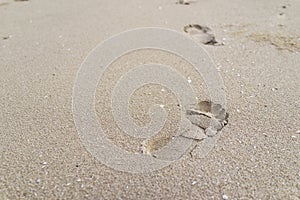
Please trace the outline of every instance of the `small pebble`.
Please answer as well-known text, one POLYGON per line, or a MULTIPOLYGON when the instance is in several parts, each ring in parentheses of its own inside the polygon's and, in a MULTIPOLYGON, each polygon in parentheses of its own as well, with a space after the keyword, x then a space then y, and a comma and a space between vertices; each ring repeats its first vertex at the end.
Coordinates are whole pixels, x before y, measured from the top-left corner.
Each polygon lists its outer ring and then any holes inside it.
POLYGON ((266 137, 267 137, 267 134, 265 133, 262 134, 266 137))
POLYGON ((36 182, 36 183, 40 183, 41 181, 41 179, 37 179, 36 182))
POLYGON ((193 180, 192 185, 195 185, 197 182, 198 181, 194 181, 193 180))
POLYGON ((223 197, 222 195, 223 200, 228 200, 228 196, 224 194, 223 197))

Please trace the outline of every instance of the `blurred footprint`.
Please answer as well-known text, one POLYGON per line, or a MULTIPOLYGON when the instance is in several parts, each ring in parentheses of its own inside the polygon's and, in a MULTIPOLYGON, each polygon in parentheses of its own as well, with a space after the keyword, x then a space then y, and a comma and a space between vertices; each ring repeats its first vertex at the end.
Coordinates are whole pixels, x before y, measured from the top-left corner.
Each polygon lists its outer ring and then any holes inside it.
POLYGON ((216 40, 214 35, 211 32, 210 34, 211 30, 209 27, 203 26, 196 24, 190 24, 184 27, 184 32, 188 33, 192 38, 196 40, 196 41, 206 45, 212 45, 216 46, 218 45, 222 45, 224 44, 219 44, 216 40))
POLYGON ((176 4, 189 5, 192 3, 195 3, 197 1, 185 0, 178 0, 176 3, 176 4))

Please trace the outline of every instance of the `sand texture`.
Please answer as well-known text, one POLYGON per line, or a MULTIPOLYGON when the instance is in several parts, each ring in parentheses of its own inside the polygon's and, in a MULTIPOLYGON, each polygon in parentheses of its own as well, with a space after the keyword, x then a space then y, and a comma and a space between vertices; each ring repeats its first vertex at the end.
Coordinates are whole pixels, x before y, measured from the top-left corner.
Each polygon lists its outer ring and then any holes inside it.
MULTIPOLYGON (((0 195, 0 199, 235 199, 300 199, 300 25, 300 0, 266 0, 256 1, 226 0, 196 1, 153 0, 149 1, 133 0, 126 1, 116 0, 99 1, 93 0, 74 1, 68 0, 32 0, 24 1, 0 0, 0 195), (200 150, 197 145, 188 153, 167 167, 153 172, 137 174, 116 171, 98 162, 86 149, 79 139, 74 123, 72 111, 72 94, 77 72, 88 53, 99 43, 115 34, 138 27, 159 27, 172 29, 191 37, 204 47, 214 61, 226 87, 228 120, 213 150, 204 158, 199 155, 200 150), (183 27, 191 27, 187 31, 183 27)), ((137 64, 157 62, 167 64, 192 80, 191 85, 197 89, 196 94, 200 101, 208 100, 209 95, 202 78, 194 76, 193 69, 185 60, 162 51, 150 50, 142 50, 124 56, 115 61, 105 73, 97 88, 95 100, 95 107, 100 124, 113 144, 130 152, 140 153, 142 140, 124 134, 114 122, 110 104, 113 86, 123 74, 137 64)), ((134 122, 142 126, 149 123, 148 109, 154 103, 163 104, 169 112, 168 118, 161 133, 144 144, 144 152, 154 152, 172 140, 173 134, 178 128, 180 106, 171 91, 158 85, 151 85, 137 90, 132 96, 129 109, 134 122)))

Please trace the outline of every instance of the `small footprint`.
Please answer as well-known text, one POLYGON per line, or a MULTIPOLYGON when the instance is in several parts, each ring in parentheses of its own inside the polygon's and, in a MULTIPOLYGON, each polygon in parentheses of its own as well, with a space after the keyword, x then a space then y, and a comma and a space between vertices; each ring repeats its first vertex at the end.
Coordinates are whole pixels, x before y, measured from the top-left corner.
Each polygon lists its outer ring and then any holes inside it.
POLYGON ((188 33, 190 36, 198 42, 202 43, 206 45, 213 45, 215 46, 220 45, 224 45, 219 43, 218 43, 215 38, 215 37, 211 32, 210 34, 211 30, 209 27, 203 26, 196 24, 189 24, 184 27, 184 32, 188 33))
POLYGON ((178 0, 176 3, 176 4, 189 5, 192 3, 195 3, 195 1, 187 0, 178 0))

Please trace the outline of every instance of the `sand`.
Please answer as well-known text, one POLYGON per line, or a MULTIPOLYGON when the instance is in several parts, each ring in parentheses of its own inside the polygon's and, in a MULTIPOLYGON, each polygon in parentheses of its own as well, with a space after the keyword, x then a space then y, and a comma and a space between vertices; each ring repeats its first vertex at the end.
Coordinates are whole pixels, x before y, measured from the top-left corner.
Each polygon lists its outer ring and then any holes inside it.
MULTIPOLYGON (((1 151, 0 182, 0 199, 199 199, 300 199, 300 83, 299 50, 300 34, 300 2, 295 0, 253 1, 228 1, 218 0, 210 1, 198 0, 187 5, 176 4, 176 1, 164 0, 141 1, 135 0, 121 2, 116 0, 106 1, 87 0, 83 1, 34 0, 24 1, 0 0, 0 147, 1 151), (184 33, 183 27, 189 24, 197 24, 209 27, 216 40, 224 45, 204 45, 222 75, 226 89, 229 123, 224 128, 215 148, 204 158, 199 157, 196 148, 190 153, 161 170, 147 173, 137 174, 116 171, 98 162, 86 149, 79 139, 73 119, 72 108, 72 93, 77 71, 86 56, 97 44, 110 36, 132 28, 143 27, 164 27, 184 33)), ((107 126, 108 136, 117 145, 134 152, 138 141, 126 142, 126 135, 121 139, 116 137, 118 133, 106 106, 106 96, 101 95, 101 91, 109 91, 110 82, 106 80, 98 88, 96 98, 96 107, 100 123, 107 126)), ((141 52, 140 56, 123 58, 131 63, 146 59, 150 61, 154 59, 171 63, 175 60, 164 54, 155 52, 149 53, 141 52)), ((149 105, 143 99, 133 98, 131 108, 135 114, 136 123, 144 124, 150 119, 145 116, 146 108, 138 109, 143 105, 149 105)), ((165 132, 171 132, 177 127, 175 114, 173 119, 168 122, 165 132)), ((176 113, 175 99, 171 96, 168 100, 171 111, 176 113)), ((105 75, 113 81, 117 80, 118 74, 111 70, 105 75)), ((115 62, 115 69, 126 69, 126 62, 115 62)), ((149 87, 145 89, 154 93, 162 88, 149 87)), ((190 70, 187 66, 183 72, 189 74, 190 70)), ((158 99, 166 99, 161 94, 158 99)))

